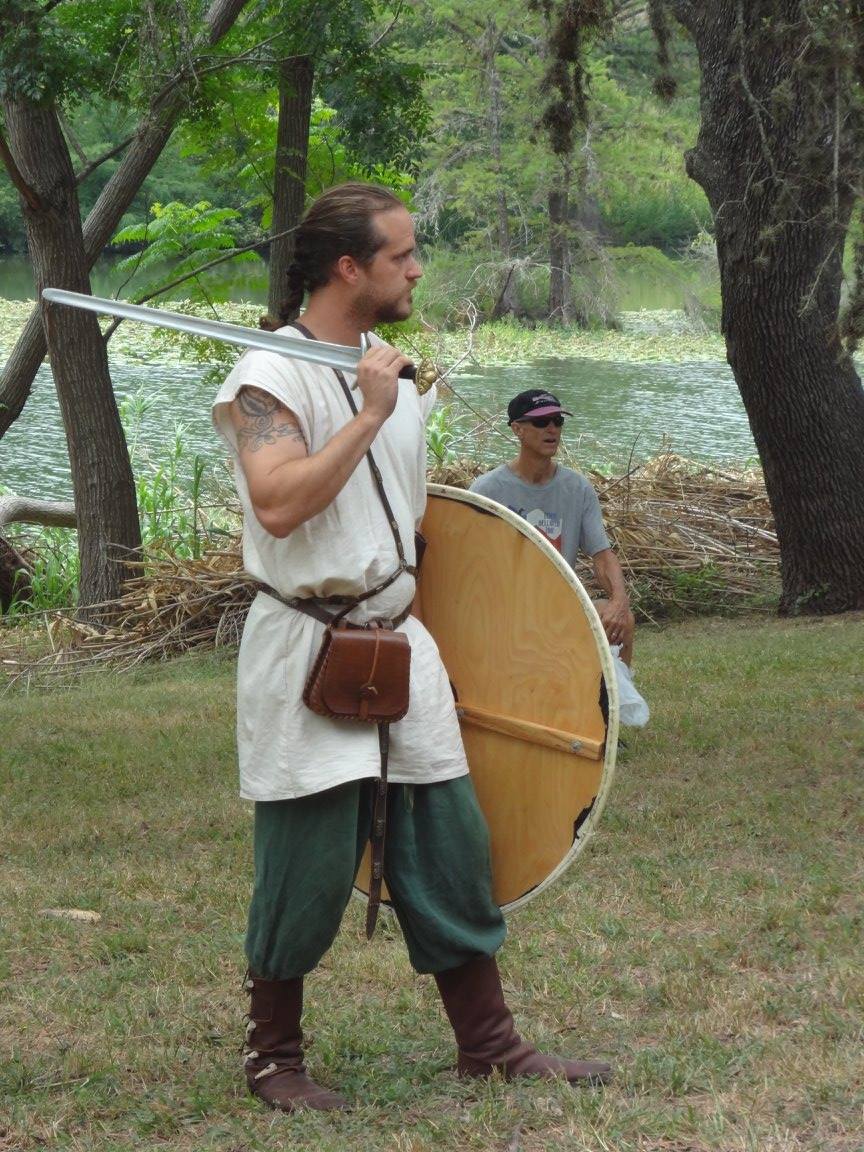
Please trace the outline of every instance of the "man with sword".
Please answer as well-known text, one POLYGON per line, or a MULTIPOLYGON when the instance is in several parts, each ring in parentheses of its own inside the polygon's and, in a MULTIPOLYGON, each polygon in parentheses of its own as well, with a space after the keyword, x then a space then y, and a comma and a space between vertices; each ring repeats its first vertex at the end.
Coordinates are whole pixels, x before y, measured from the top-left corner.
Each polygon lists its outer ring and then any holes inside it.
MULTIPOLYGON (((274 1108, 342 1108, 345 1100, 307 1077, 303 1062, 301 1021, 303 982, 331 945, 339 926, 369 832, 371 781, 380 774, 375 726, 328 720, 305 708, 300 696, 323 631, 318 619, 285 606, 284 599, 360 597, 383 582, 399 567, 385 512, 363 458, 371 446, 407 553, 425 506, 425 419, 435 399, 398 376, 410 361, 391 347, 376 343, 358 364, 356 375, 357 416, 352 414, 334 371, 257 351, 246 353, 225 382, 215 401, 214 420, 235 455, 237 488, 244 508, 244 560, 248 571, 280 595, 259 594, 249 613, 238 664, 238 734, 242 795, 255 802, 255 878, 246 943, 250 1000, 246 1076, 251 1091, 274 1108)), ((519 1038, 503 996, 494 955, 505 937, 503 918, 491 895, 488 836, 471 784, 449 684, 434 642, 419 620, 408 614, 416 582, 409 566, 387 588, 357 604, 349 617, 354 623, 399 618, 413 650, 409 713, 391 729, 389 813, 384 874, 414 968, 435 977, 459 1047, 459 1070, 465 1075, 556 1076, 575 1082, 605 1080, 609 1065, 544 1057, 519 1038)), ((292 316, 308 290, 302 325, 309 338, 355 346, 375 324, 408 318, 419 269, 411 216, 395 195, 375 186, 351 184, 329 190, 312 205, 298 231, 285 313, 292 316)))
MULTIPOLYGON (((425 510, 425 422, 435 391, 422 396, 406 378, 408 358, 376 340, 347 378, 356 416, 333 368, 259 350, 244 354, 215 397, 214 422, 234 457, 236 483, 244 514, 244 565, 263 588, 249 610, 238 661, 238 745, 242 796, 255 802, 254 881, 246 940, 250 1000, 245 1070, 249 1091, 277 1110, 346 1108, 345 1098, 307 1076, 303 1058, 301 1021, 304 982, 330 947, 337 933, 370 832, 373 789, 382 768, 375 725, 325 719, 302 703, 303 689, 334 602, 355 604, 347 619, 360 626, 382 619, 394 622, 411 642, 410 703, 407 715, 391 727, 384 878, 415 970, 434 975, 458 1045, 458 1073, 469 1077, 534 1076, 597 1084, 609 1078, 608 1064, 542 1055, 519 1037, 503 995, 495 955, 505 936, 503 917, 492 896, 488 833, 472 787, 449 683, 433 639, 410 610, 415 594, 414 532, 425 510), (389 522, 364 455, 371 447, 394 518, 389 522)), ((419 269, 411 215, 391 192, 371 185, 348 184, 328 190, 311 206, 298 230, 284 313, 292 317, 308 292, 301 328, 308 340, 358 346, 375 324, 408 318, 419 269)))

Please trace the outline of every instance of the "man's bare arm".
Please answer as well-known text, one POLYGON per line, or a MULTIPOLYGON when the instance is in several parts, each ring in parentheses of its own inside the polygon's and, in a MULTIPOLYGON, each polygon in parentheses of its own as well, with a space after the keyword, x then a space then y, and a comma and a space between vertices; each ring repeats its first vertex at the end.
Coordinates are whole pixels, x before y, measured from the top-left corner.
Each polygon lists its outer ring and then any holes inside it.
POLYGON ((296 417, 270 393, 253 387, 245 387, 240 390, 232 407, 231 416, 236 432, 238 448, 242 456, 260 451, 264 446, 276 444, 279 439, 292 440, 301 444, 308 450, 296 417))
POLYGON ((325 509, 343 488, 395 406, 398 389, 398 371, 410 360, 386 345, 372 349, 358 366, 358 385, 365 399, 362 410, 318 451, 310 454, 295 414, 268 393, 252 387, 242 388, 228 409, 237 438, 239 456, 255 514, 263 528, 280 539, 325 509))
POLYGON ((594 554, 592 558, 595 578, 611 601, 620 603, 629 608, 629 598, 623 573, 617 557, 611 547, 594 554))
POLYGON ((617 557, 611 547, 594 554, 593 561, 595 578, 609 598, 605 603, 598 603, 598 607, 607 637, 610 643, 627 644, 631 642, 633 621, 624 575, 617 557))

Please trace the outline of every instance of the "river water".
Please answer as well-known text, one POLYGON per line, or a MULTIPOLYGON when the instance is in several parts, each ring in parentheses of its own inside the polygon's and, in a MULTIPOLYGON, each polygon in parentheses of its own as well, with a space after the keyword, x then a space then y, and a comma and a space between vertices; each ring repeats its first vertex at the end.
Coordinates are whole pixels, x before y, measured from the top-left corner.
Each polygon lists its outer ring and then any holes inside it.
MULTIPOLYGON (((463 437, 453 446, 459 455, 477 454, 477 421, 471 408, 491 417, 482 448, 490 462, 501 460, 508 450, 504 440, 493 435, 496 429, 513 442, 503 418, 508 399, 526 387, 552 389, 575 416, 565 424, 565 444, 577 463, 619 466, 631 456, 642 459, 655 453, 664 442, 690 458, 719 462, 741 461, 756 455, 747 420, 728 365, 722 360, 664 363, 656 360, 620 361, 575 358, 534 360, 531 364, 466 368, 454 378, 453 414, 463 437)), ((172 449, 180 426, 186 468, 196 453, 207 459, 209 471, 224 474, 224 450, 210 427, 209 406, 214 385, 203 368, 164 360, 132 361, 112 358, 112 374, 118 400, 134 408, 135 397, 148 401, 134 422, 138 466, 157 466, 172 449)), ((57 499, 72 494, 65 441, 50 370, 43 366, 24 414, 0 442, 0 484, 21 494, 57 499)), ((22 299, 33 295, 26 271, 6 259, 0 263, 0 296, 22 299)), ((100 295, 116 285, 96 281, 93 292, 100 295)), ((653 307, 668 307, 673 301, 664 299, 653 307)), ((10 349, 0 346, 0 364, 10 349)))

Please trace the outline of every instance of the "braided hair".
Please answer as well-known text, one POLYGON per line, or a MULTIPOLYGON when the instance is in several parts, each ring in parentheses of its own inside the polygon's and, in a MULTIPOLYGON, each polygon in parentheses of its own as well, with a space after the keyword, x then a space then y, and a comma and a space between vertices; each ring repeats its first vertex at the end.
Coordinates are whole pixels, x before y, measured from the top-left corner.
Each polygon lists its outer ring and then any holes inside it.
POLYGON ((294 260, 287 272, 286 296, 280 306, 277 327, 288 323, 297 316, 305 294, 323 286, 330 281, 334 265, 341 256, 349 255, 362 265, 370 262, 383 242, 373 222, 376 214, 404 207, 402 201, 390 190, 374 184, 351 182, 330 188, 313 202, 305 214, 295 234, 294 260))

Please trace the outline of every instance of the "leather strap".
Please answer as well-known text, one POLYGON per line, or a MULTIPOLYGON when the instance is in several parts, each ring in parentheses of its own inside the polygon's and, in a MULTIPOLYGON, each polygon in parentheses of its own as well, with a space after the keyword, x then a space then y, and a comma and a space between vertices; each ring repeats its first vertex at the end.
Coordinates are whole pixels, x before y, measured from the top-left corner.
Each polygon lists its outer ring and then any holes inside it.
MULTIPOLYGON (((370 835, 371 867, 366 919, 366 937, 370 940, 374 933, 380 908, 386 836, 388 788, 389 722, 377 724, 380 756, 380 775, 374 782, 374 800, 370 835)), ((289 607, 302 612, 328 625, 332 623, 339 617, 328 612, 316 598, 285 598, 267 584, 259 581, 252 584, 256 589, 289 607)), ((411 605, 389 622, 395 630, 404 622, 412 610, 411 605)), ((366 626, 342 620, 343 626, 360 630, 366 626)))
POLYGON ((380 777, 376 780, 370 839, 371 857, 371 867, 365 930, 367 939, 371 939, 374 933, 380 907, 386 835, 388 787, 387 775, 389 751, 389 723, 380 723, 378 727, 381 773, 380 777))
MULTIPOLYGON (((259 592, 269 596, 288 607, 301 612, 328 626, 335 623, 340 623, 344 626, 353 629, 362 629, 368 627, 342 619, 344 612, 328 612, 327 605, 333 604, 333 600, 318 598, 284 597, 269 585, 261 581, 252 581, 251 586, 259 592)), ((395 631, 411 614, 412 605, 410 605, 391 620, 373 621, 385 625, 390 624, 395 631)), ((358 602, 352 600, 345 611, 349 611, 358 602)))
MULTIPOLYGON (((370 448, 366 453, 366 457, 395 542, 399 564, 397 576, 403 571, 416 576, 416 567, 407 564, 397 521, 385 492, 382 476, 370 448)), ((342 388, 353 415, 358 416, 358 409, 343 373, 338 368, 333 370, 342 388)), ((309 340, 316 340, 314 334, 304 325, 297 320, 291 324, 309 340)), ((373 593, 366 593, 367 597, 373 593)))
MULTIPOLYGON (((407 563, 397 521, 385 491, 382 477, 370 447, 366 457, 395 542, 399 565, 391 576, 371 590, 353 599, 343 597, 286 599, 265 585, 259 585, 259 589, 297 610, 305 613, 328 624, 340 621, 351 608, 381 591, 396 581, 404 571, 416 577, 417 569, 407 563), (341 604, 348 605, 335 614, 328 613, 324 604, 341 604)), ((366 935, 369 940, 374 933, 380 907, 387 819, 387 776, 389 752, 389 723, 378 723, 380 761, 380 776, 375 782, 375 794, 370 838, 371 856, 371 871, 366 920, 366 935)), ((358 409, 343 373, 334 369, 353 415, 358 415, 358 409)), ((314 334, 300 322, 294 321, 293 326, 309 339, 316 340, 314 334)), ((410 606, 391 622, 394 629, 405 620, 410 612, 410 606)), ((348 627, 362 627, 346 621, 348 627)))

